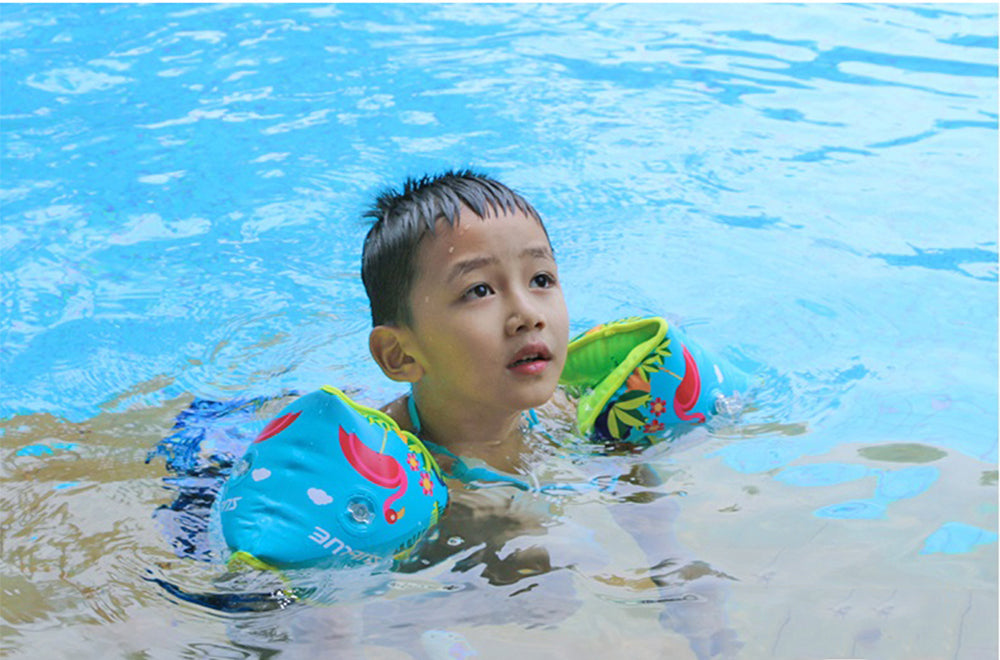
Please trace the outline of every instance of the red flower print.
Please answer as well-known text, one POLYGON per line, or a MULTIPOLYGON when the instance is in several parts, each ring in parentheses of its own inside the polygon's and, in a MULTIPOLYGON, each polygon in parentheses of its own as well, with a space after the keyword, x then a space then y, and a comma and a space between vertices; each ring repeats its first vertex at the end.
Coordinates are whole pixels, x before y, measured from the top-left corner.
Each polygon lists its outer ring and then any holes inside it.
POLYGON ((420 485, 422 489, 424 494, 428 496, 432 495, 433 491, 433 483, 428 473, 426 472, 421 472, 420 479, 420 485))
POLYGON ((644 433, 649 434, 653 434, 661 431, 665 429, 665 425, 657 420, 653 420, 645 425, 643 428, 644 433))
POLYGON ((407 463, 411 470, 418 470, 420 466, 419 461, 415 453, 411 452, 407 455, 407 463))
POLYGON ((658 398, 653 399, 649 405, 649 411, 654 417, 658 417, 662 414, 667 411, 667 403, 662 398, 656 397, 658 398))

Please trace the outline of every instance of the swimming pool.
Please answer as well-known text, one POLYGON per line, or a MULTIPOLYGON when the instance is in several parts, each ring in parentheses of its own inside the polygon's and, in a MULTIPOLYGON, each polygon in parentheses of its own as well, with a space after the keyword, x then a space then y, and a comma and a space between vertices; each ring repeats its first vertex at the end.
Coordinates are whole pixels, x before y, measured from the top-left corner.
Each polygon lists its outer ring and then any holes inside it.
POLYGON ((460 657, 464 654, 536 657, 989 658, 997 655, 997 13, 995 5, 4 5, 1 12, 2 265, 3 646, 12 657, 460 657), (739 424, 690 433, 681 444, 627 456, 553 458, 552 470, 648 474, 613 492, 522 504, 549 512, 537 530, 503 539, 457 538, 452 555, 426 570, 387 575, 343 574, 332 605, 219 611, 182 594, 248 594, 268 585, 220 583, 220 567, 175 555, 152 513, 175 499, 162 461, 144 459, 194 398, 220 401, 335 385, 350 387, 361 402, 378 405, 398 392, 366 358, 367 307, 358 273, 364 205, 374 192, 408 175, 468 164, 483 168, 525 194, 546 218, 566 286, 573 331, 629 314, 666 314, 701 342, 767 375, 767 385, 739 424), (623 517, 649 532, 635 540, 614 531, 623 517))

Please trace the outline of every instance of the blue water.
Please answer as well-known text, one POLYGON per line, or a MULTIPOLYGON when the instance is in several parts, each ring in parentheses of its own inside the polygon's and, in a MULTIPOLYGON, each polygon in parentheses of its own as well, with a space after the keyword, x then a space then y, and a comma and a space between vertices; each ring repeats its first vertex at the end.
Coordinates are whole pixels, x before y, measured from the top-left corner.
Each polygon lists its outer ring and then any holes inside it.
MULTIPOLYGON (((996 620, 997 320, 997 11, 995 5, 348 5, 0 5, 0 217, 2 221, 2 422, 6 506, 99 510, 104 477, 72 470, 68 452, 105 474, 133 471, 119 486, 144 495, 148 507, 116 513, 120 526, 142 526, 162 492, 142 490, 152 468, 136 468, 192 397, 217 400, 310 390, 327 383, 350 389, 363 403, 380 404, 399 392, 367 358, 368 311, 359 271, 364 209, 375 193, 405 177, 465 166, 480 167, 523 193, 543 215, 557 252, 574 332, 628 314, 664 314, 706 345, 767 376, 767 385, 737 427, 706 434, 699 448, 655 460, 676 461, 695 481, 679 514, 686 543, 717 565, 742 561, 719 535, 734 518, 758 532, 749 545, 780 557, 795 586, 829 587, 844 576, 813 576, 787 559, 817 530, 833 535, 825 547, 867 547, 873 571, 843 569, 858 586, 892 589, 927 579, 926 597, 996 620), (754 491, 780 511, 770 517, 747 501, 721 523, 711 516, 754 491), (973 600, 949 601, 933 589, 946 577, 973 600), (89 453, 85 429, 106 428, 110 439, 89 453)), ((729 568, 739 579, 726 608, 743 628, 746 658, 813 655, 767 607, 751 624, 756 570, 729 568)), ((5 559, 43 595, 53 588, 29 541, 40 534, 30 521, 5 530, 5 559)), ((972 635, 931 631, 924 645, 950 657, 978 658, 997 649, 995 628, 972 635)), ((850 644, 830 637, 829 656, 875 649, 870 623, 859 623, 850 644)), ((897 633, 878 636, 882 657, 913 657, 897 633)), ((25 653, 39 644, 16 615, 5 616, 25 653)), ((97 545, 95 515, 82 513, 75 541, 97 545)), ((127 621, 126 599, 107 596, 98 610, 127 621)), ((929 626, 926 612, 912 605, 903 630, 929 626)), ((140 557, 169 551, 161 538, 141 541, 140 557)), ((67 617, 57 598, 41 609, 54 621, 67 617)), ((124 591, 146 595, 152 588, 133 576, 124 591)), ((828 625, 818 614, 796 625, 804 631, 828 625)), ((84 559, 66 549, 64 559, 82 570, 84 559)))

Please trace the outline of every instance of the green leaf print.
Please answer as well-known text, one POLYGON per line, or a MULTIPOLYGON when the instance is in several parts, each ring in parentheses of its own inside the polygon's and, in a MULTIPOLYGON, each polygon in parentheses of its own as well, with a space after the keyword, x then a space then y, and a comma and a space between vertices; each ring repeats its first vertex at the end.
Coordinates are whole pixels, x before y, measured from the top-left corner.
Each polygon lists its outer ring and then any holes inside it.
POLYGON ((650 395, 640 390, 629 390, 624 393, 611 405, 607 421, 610 434, 618 440, 628 436, 630 428, 643 426, 646 422, 646 417, 639 409, 650 401, 650 395))
POLYGON ((672 355, 669 347, 671 342, 670 338, 665 338, 642 362, 637 369, 644 380, 648 382, 651 374, 661 370, 663 366, 663 360, 672 355))

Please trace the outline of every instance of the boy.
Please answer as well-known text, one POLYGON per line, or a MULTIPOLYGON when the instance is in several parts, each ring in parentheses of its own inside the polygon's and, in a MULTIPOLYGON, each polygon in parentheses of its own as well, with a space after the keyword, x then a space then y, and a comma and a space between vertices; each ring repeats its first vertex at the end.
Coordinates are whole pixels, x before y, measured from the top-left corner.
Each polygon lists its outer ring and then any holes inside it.
POLYGON ((387 405, 384 410, 404 429, 415 433, 433 449, 443 448, 442 467, 449 470, 449 455, 482 460, 495 469, 510 472, 520 467, 524 448, 522 412, 547 404, 553 397, 567 355, 568 315, 549 238, 539 215, 521 196, 499 183, 473 171, 459 171, 406 183, 402 192, 381 194, 367 216, 376 219, 364 242, 362 277, 371 303, 373 326, 368 343, 373 357, 389 379, 411 383, 411 393, 387 405))
MULTIPOLYGON (((366 216, 376 220, 363 243, 362 277, 371 304, 373 327, 369 339, 370 353, 390 380, 411 383, 411 391, 383 408, 402 428, 416 434, 433 452, 446 473, 470 459, 485 462, 493 471, 518 472, 531 452, 524 441, 524 411, 539 408, 545 417, 572 419, 572 406, 558 384, 567 357, 568 315, 549 238, 539 215, 521 196, 499 183, 471 170, 407 181, 402 191, 382 193, 366 216)), ((617 559, 627 566, 654 565, 677 561, 670 523, 677 511, 667 498, 646 504, 574 505, 608 539, 614 539, 616 558, 590 540, 591 528, 581 534, 570 524, 553 525, 561 505, 556 502, 510 496, 511 488, 468 490, 453 482, 448 513, 418 553, 415 565, 397 567, 403 572, 419 570, 458 552, 474 552, 461 562, 462 566, 482 565, 482 576, 495 585, 508 585, 564 567, 595 574, 611 584, 623 578, 606 576, 617 559), (544 545, 523 544, 524 536, 549 536, 544 545), (621 524, 630 529, 638 547, 627 542, 621 524), (513 552, 505 545, 520 536, 522 541, 513 552)), ((730 644, 710 586, 691 589, 706 592, 707 608, 666 608, 660 615, 666 628, 683 630, 699 658, 727 654, 730 644)), ((654 578, 633 579, 633 589, 655 595, 662 587, 675 598, 678 588, 654 578)), ((616 624, 626 639, 631 625, 642 626, 643 616, 631 610, 616 624)), ((624 480, 636 486, 647 486, 640 471, 633 470, 624 480)), ((560 608, 544 602, 549 618, 560 608)), ((565 590, 557 601, 575 602, 565 590)))

